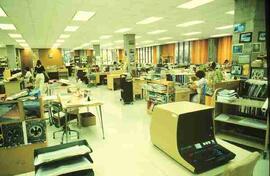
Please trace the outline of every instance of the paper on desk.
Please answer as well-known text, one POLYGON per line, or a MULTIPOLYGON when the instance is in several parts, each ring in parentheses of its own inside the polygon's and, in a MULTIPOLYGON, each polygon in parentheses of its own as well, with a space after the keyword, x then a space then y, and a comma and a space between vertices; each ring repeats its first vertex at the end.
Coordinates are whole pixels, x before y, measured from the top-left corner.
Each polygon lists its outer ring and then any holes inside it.
POLYGON ((40 164, 49 162, 61 159, 66 158, 73 156, 82 155, 88 153, 92 152, 91 151, 87 146, 83 145, 77 146, 79 145, 75 146, 59 150, 53 152, 49 152, 41 154, 36 157, 34 161, 34 165, 36 166, 40 164))
POLYGON ((84 157, 79 157, 81 158, 73 158, 64 162, 60 163, 62 165, 50 164, 44 165, 40 167, 36 173, 36 176, 57 176, 65 174, 83 170, 91 169, 92 167, 92 166, 89 160, 84 157))

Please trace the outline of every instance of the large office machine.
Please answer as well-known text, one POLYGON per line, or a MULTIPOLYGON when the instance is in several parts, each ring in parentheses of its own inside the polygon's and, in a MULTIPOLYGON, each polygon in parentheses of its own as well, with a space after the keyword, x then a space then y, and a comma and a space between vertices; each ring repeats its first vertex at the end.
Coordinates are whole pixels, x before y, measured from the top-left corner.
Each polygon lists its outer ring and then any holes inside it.
POLYGON ((224 164, 231 160, 235 157, 235 154, 218 144, 214 136, 213 117, 213 107, 203 105, 189 102, 181 101, 183 102, 167 103, 169 104, 158 105, 154 108, 152 116, 150 132, 152 143, 189 170, 195 173, 200 173, 224 164))

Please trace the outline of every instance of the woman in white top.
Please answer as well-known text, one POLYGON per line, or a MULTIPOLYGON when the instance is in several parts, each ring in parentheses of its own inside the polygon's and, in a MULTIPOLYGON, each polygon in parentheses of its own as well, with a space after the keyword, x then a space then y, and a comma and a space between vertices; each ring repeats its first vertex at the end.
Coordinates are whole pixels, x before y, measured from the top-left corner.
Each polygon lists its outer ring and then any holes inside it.
POLYGON ((191 87, 195 89, 196 89, 197 93, 198 94, 191 99, 198 99, 194 101, 197 102, 201 104, 204 104, 205 103, 205 99, 207 84, 207 80, 205 78, 205 72, 201 70, 200 70, 196 72, 195 75, 199 80, 195 81, 194 84, 195 82, 194 86, 191 87))

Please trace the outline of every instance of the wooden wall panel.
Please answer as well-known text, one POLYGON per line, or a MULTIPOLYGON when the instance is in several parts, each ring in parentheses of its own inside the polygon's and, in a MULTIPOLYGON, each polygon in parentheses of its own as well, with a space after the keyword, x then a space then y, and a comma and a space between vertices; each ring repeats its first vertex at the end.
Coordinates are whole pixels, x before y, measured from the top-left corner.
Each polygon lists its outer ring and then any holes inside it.
POLYGON ((226 59, 230 62, 232 61, 232 36, 226 36, 228 37, 223 37, 218 39, 217 57, 217 59, 218 63, 223 64, 226 59))
POLYGON ((197 41, 192 41, 192 48, 191 63, 194 64, 205 64, 208 60, 208 40, 195 40, 197 41))
POLYGON ((49 66, 55 66, 53 65, 59 66, 63 66, 64 64, 62 56, 62 53, 60 49, 39 49, 39 57, 41 61, 45 68, 49 66))
POLYGON ((157 47, 155 45, 153 48, 153 64, 157 64, 157 47))

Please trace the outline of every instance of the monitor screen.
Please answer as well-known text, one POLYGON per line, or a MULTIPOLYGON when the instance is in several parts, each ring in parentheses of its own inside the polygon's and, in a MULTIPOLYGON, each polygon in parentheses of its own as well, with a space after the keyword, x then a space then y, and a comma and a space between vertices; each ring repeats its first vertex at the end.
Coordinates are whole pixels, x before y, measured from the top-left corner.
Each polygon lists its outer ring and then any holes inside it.
POLYGON ((240 65, 232 65, 231 70, 231 74, 234 75, 241 75, 242 73, 242 66, 240 65))
POLYGON ((41 118, 40 103, 39 99, 35 100, 27 100, 23 102, 23 108, 25 115, 25 119, 37 118, 41 118))
POLYGON ((208 141, 214 139, 213 119, 212 114, 213 114, 211 109, 200 111, 185 114, 181 114, 179 118, 178 125, 177 135, 178 141, 178 147, 180 144, 182 148, 183 147, 193 145, 202 142, 208 141))

